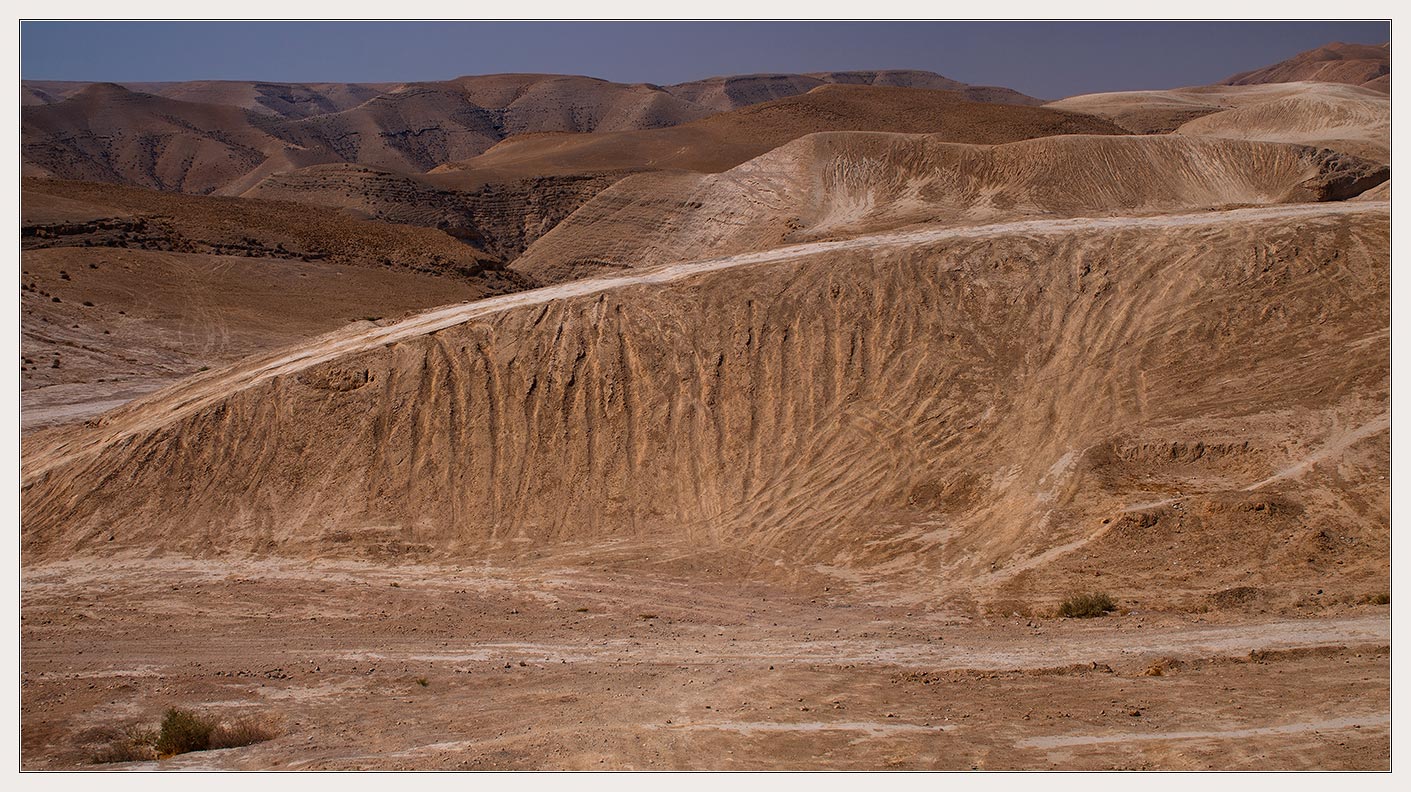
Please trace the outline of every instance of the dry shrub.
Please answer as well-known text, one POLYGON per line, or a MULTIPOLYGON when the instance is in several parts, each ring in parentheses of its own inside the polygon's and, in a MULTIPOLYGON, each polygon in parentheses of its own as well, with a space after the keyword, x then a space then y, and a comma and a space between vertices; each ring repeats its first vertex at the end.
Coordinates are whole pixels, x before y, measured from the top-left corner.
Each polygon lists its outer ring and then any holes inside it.
POLYGON ((1062 617, 1077 618, 1091 618, 1103 616, 1107 613, 1116 610, 1117 604, 1109 594, 1100 592, 1073 594, 1063 601, 1058 612, 1062 617))
POLYGON ((190 752, 240 747, 270 740, 280 735, 282 731, 277 720, 258 716, 244 716, 231 721, 221 721, 212 716, 178 708, 172 708, 165 711, 159 730, 146 730, 133 726, 121 730, 104 746, 93 752, 90 758, 93 763, 112 763, 155 760, 190 752))
POLYGON ((1239 586, 1218 591, 1210 595, 1210 599, 1215 606, 1222 609, 1236 608, 1252 604, 1261 597, 1262 592, 1259 588, 1248 586, 1239 586))
POLYGON ((142 729, 136 726, 129 726, 121 730, 105 745, 90 753, 90 761, 95 764, 100 764, 155 760, 159 757, 154 746, 158 735, 155 731, 142 729))
POLYGON ((209 740, 209 748, 213 750, 240 747, 270 740, 280 735, 282 730, 277 722, 271 719, 254 716, 246 716, 233 721, 219 724, 212 733, 209 740))

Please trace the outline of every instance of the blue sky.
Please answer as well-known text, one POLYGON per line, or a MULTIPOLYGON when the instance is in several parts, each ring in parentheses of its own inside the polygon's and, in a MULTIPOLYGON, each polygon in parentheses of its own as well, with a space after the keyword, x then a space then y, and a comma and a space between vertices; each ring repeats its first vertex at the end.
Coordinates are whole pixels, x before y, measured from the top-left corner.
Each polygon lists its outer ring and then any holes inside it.
POLYGON ((1390 38, 1387 22, 435 22, 274 22, 24 22, 21 26, 21 66, 23 78, 125 82, 203 79, 340 82, 434 80, 469 74, 524 72, 583 74, 617 81, 665 84, 723 74, 889 68, 926 69, 964 82, 1007 86, 1045 99, 1096 91, 1160 88, 1210 83, 1332 41, 1382 44, 1390 38))

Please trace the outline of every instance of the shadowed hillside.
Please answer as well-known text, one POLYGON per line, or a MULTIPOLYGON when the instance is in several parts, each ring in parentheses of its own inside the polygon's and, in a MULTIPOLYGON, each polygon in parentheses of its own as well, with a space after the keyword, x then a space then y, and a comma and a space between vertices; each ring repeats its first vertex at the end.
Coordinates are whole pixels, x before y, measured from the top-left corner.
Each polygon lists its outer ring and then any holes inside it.
POLYGON ((85 418, 208 366, 295 342, 354 322, 397 317, 406 312, 518 290, 526 283, 495 261, 437 230, 353 220, 326 209, 255 200, 190 196, 101 184, 25 179, 22 200, 20 297, 24 320, 21 330, 21 380, 24 427, 85 418))
POLYGON ((508 261, 597 193, 631 172, 671 169, 715 172, 728 169, 810 132, 853 130, 932 133, 959 142, 992 143, 1058 134, 1118 134, 1122 130, 1098 118, 1047 109, 968 102, 956 92, 827 84, 801 96, 760 104, 665 129, 614 133, 533 135, 516 137, 473 159, 447 164, 426 175, 410 175, 353 165, 319 165, 269 177, 245 192, 246 196, 302 202, 345 210, 358 216, 442 228, 508 261))

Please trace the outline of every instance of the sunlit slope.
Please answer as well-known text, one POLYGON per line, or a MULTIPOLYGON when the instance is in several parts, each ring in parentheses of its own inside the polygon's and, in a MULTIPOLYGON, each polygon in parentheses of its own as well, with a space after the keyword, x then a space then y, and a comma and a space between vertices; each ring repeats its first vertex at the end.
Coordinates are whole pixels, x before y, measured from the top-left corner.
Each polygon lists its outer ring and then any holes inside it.
POLYGON ((1177 132, 1186 135, 1296 143, 1321 147, 1389 163, 1390 141, 1390 97, 1371 88, 1336 83, 1296 82, 1231 86, 1208 86, 1163 90, 1086 94, 1050 103, 1047 107, 1091 114, 1113 122, 1134 133, 1145 134, 1177 132))
POLYGON ((1166 212, 1234 206, 1348 198, 1388 177, 1386 166, 1292 145, 1168 136, 1056 136, 993 146, 958 145, 937 136, 855 133, 812 134, 721 174, 645 174, 626 179, 598 194, 527 249, 512 267, 544 284, 627 267, 649 266, 678 259, 732 254, 795 242, 928 223, 959 225, 1010 219, 1166 212))
POLYGON ((804 566, 955 597, 1023 597, 1101 578, 1104 588, 1170 602, 1247 582, 1311 585, 1334 573, 1342 590, 1386 586, 1389 224, 1386 204, 1357 202, 1128 219, 1058 220, 858 238, 523 293, 427 313, 390 327, 354 329, 196 377, 84 426, 34 439, 24 449, 22 548, 29 558, 107 552, 117 549, 478 557, 488 553, 543 554, 619 541, 648 542, 659 552, 749 574, 780 575, 804 566))

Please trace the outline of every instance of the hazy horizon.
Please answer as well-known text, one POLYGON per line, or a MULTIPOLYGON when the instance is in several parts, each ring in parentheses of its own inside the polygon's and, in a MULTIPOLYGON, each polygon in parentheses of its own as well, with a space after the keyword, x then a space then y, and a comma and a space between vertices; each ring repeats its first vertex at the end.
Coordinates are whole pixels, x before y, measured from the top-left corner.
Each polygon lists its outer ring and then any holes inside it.
POLYGON ((101 82, 172 82, 198 80, 293 82, 405 82, 443 80, 463 75, 509 73, 577 74, 617 82, 665 85, 723 75, 891 69, 926 70, 972 84, 1005 86, 1045 99, 1084 93, 1208 84, 1334 41, 1379 45, 1390 40, 1387 22, 435 22, 105 22, 24 22, 21 26, 21 68, 23 80, 101 82))

